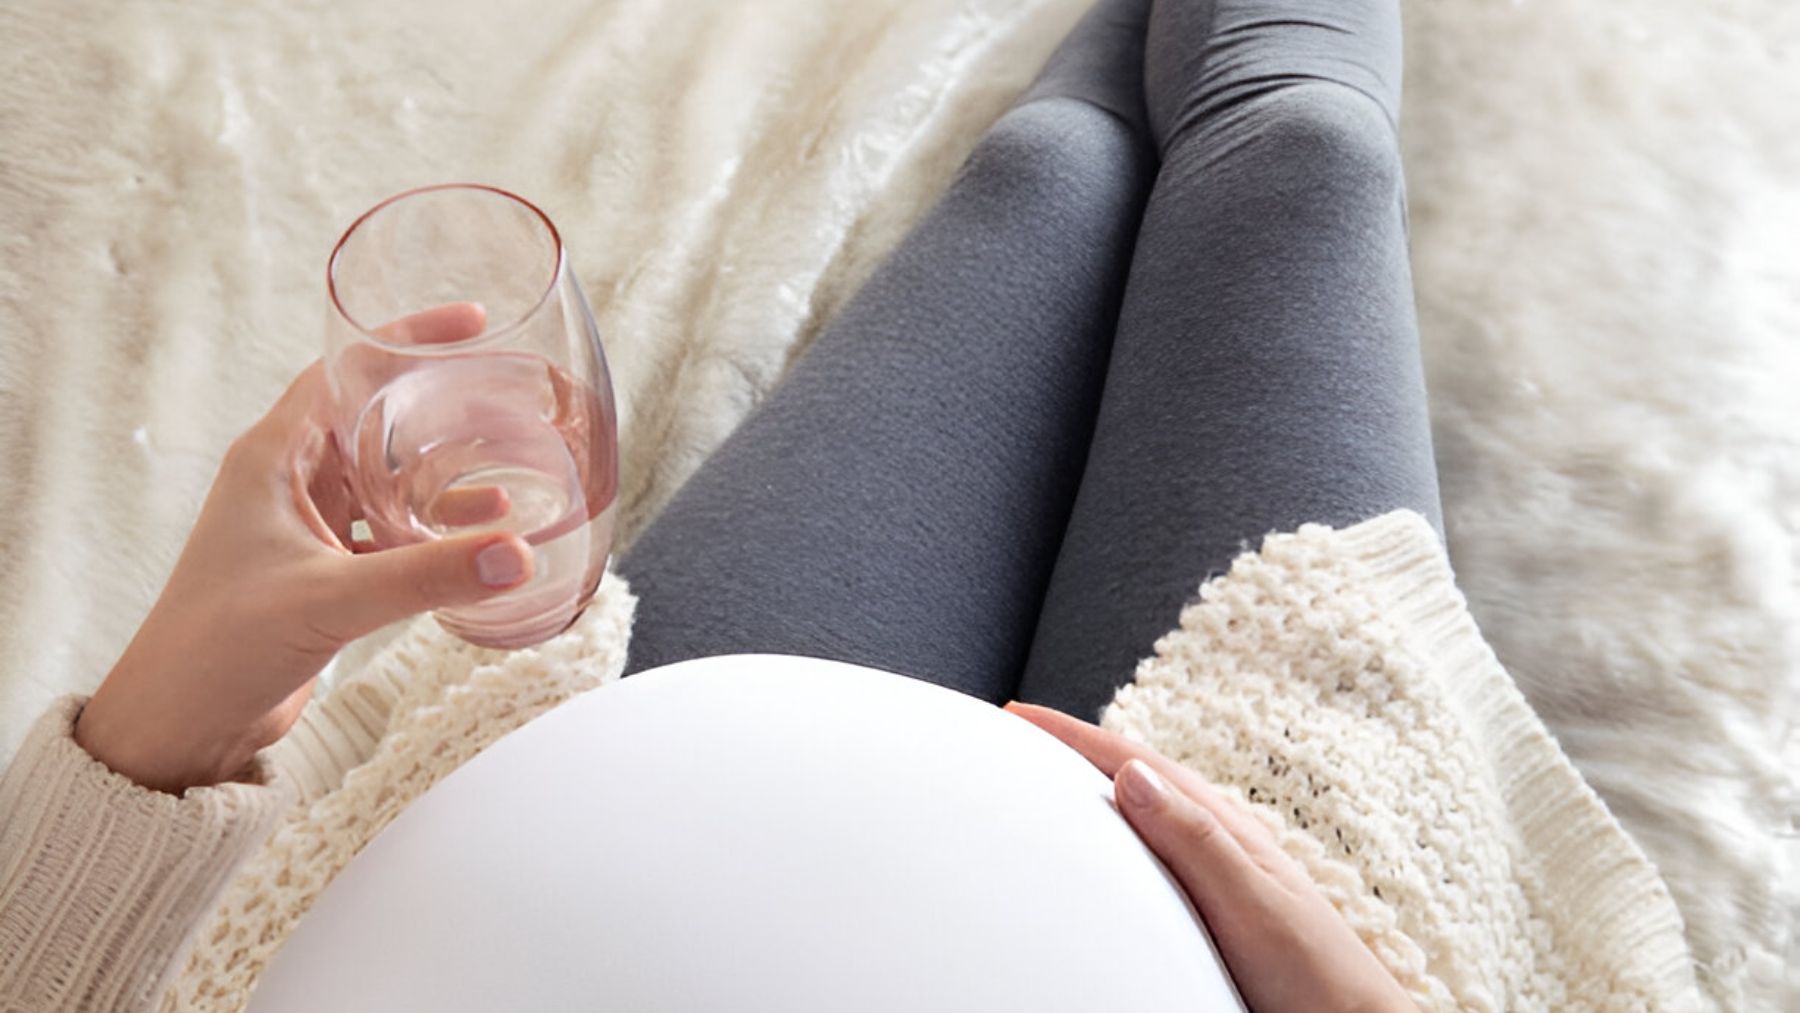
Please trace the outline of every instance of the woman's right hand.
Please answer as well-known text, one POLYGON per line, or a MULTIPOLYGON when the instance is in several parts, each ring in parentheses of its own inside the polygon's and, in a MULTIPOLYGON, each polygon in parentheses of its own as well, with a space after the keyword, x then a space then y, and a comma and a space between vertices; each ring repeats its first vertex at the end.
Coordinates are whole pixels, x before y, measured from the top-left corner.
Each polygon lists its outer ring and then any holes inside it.
POLYGON ((1360 1013, 1417 1010, 1416 1006, 1337 913, 1298 863, 1284 853, 1266 827, 1196 773, 1118 735, 1047 708, 1013 702, 1006 709, 1034 723, 1074 748, 1114 781, 1118 809, 1175 876, 1203 918, 1243 998, 1256 1013, 1360 1013))
MULTIPOLYGON (((476 602, 518 586, 531 577, 534 563, 530 547, 514 533, 473 533, 382 550, 352 541, 351 528, 361 509, 349 492, 342 460, 327 423, 327 387, 323 368, 318 363, 301 374, 274 407, 232 445, 166 587, 128 647, 76 720, 75 740, 97 760, 144 787, 175 793, 237 777, 258 751, 277 741, 299 717, 318 673, 345 644, 382 626, 434 608, 476 602)), ((453 303, 396 322, 439 342, 480 333, 486 318, 478 305, 453 303)), ((503 495, 481 494, 455 504, 473 522, 502 516, 508 505, 503 495)))

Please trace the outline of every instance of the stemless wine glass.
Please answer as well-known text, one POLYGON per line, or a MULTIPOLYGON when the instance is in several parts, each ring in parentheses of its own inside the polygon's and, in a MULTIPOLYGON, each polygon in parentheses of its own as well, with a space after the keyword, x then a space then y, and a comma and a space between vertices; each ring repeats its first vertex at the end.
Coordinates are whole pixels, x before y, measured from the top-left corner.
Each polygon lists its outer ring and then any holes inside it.
POLYGON ((481 530, 518 532, 533 548, 536 572, 527 584, 478 604, 439 610, 436 618, 449 631, 477 645, 514 649, 539 642, 565 629, 590 602, 611 547, 617 468, 616 415, 611 385, 595 322, 553 223, 538 208, 514 194, 487 186, 454 184, 415 189, 383 201, 354 221, 330 257, 327 360, 334 432, 373 541, 382 549, 481 530))

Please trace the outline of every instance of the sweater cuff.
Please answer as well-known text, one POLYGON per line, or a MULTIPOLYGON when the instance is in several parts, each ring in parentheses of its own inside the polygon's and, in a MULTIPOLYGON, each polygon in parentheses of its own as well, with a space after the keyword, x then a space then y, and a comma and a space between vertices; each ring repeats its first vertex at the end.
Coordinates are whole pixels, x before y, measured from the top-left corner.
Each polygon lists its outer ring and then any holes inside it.
POLYGON ((40 719, 0 780, 0 955, 0 1009, 138 1010, 150 1006, 179 962, 194 926, 208 912, 235 869, 269 834, 292 800, 292 788, 258 757, 249 782, 191 789, 179 796, 144 789, 92 758, 73 740, 73 727, 86 699, 69 696, 40 719))

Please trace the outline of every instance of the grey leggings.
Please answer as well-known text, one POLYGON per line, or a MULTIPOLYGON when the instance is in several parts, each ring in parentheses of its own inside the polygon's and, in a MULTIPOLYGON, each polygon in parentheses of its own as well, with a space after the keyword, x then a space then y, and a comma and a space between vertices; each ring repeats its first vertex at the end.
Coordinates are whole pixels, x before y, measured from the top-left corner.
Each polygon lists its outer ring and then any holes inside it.
POLYGON ((1400 77, 1398 0, 1102 0, 1052 59, 1037 83, 984 137, 949 190, 763 403, 687 484, 619 564, 640 597, 628 672, 707 655, 769 651, 837 659, 913 675, 993 701, 1021 698, 1092 718, 1208 577, 1266 533, 1312 522, 1345 525, 1400 507, 1439 517, 1412 296, 1396 126, 1400 77))

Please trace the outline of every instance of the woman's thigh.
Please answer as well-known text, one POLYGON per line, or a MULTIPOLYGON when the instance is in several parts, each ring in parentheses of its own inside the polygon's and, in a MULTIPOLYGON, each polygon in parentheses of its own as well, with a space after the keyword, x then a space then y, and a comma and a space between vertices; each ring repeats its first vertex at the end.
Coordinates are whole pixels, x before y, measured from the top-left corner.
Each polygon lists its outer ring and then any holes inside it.
POLYGON ((711 654, 774 652, 831 658, 917 676, 991 700, 1010 698, 1024 661, 1086 453, 1125 271, 1154 164, 1142 127, 1068 89, 1052 87, 1008 112, 983 139, 950 189, 795 366, 791 374, 685 486, 619 564, 639 597, 628 672, 711 654))

